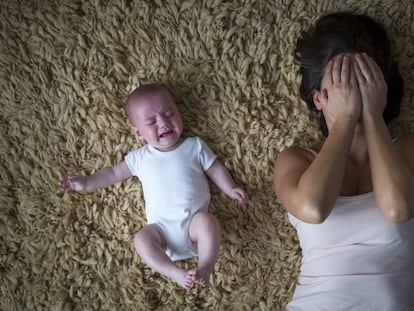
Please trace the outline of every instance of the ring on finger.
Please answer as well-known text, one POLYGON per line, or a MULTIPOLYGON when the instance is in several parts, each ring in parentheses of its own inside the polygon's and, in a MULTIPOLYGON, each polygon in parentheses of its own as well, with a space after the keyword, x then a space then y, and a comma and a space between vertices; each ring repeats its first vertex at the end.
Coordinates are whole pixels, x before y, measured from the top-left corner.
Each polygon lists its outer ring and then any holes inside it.
POLYGON ((363 74, 368 77, 369 76, 373 75, 372 74, 372 72, 368 70, 364 71, 363 70, 363 74))

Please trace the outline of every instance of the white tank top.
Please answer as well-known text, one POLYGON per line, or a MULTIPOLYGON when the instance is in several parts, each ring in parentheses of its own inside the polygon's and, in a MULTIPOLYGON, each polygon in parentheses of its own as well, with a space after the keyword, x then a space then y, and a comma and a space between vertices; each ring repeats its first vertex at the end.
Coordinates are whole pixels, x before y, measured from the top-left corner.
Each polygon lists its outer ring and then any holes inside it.
POLYGON ((302 262, 301 269, 293 299, 287 306, 287 310, 362 310, 367 311, 371 310, 402 311, 414 310, 414 220, 400 224, 394 224, 389 222, 376 204, 374 193, 370 192, 362 195, 338 198, 334 208, 328 218, 321 224, 311 224, 303 222, 292 215, 288 214, 291 224, 296 228, 302 251, 302 262))

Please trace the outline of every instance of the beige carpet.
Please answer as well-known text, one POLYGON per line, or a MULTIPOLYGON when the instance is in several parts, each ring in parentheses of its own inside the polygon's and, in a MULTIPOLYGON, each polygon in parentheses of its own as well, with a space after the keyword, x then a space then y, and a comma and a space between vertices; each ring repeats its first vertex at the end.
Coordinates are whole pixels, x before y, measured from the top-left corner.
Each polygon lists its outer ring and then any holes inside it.
MULTIPOLYGON (((2 1, 0 5, 0 282, 0 310, 282 310, 292 295, 301 259, 295 232, 286 219, 286 214, 273 193, 272 184, 273 161, 281 150, 295 143, 309 144, 320 137, 316 120, 298 98, 297 86, 299 80, 293 58, 293 51, 297 35, 323 13, 339 10, 350 10, 371 15, 385 24, 395 44, 394 50, 406 83, 403 115, 393 126, 394 134, 414 129, 414 40, 414 4, 410 1, 363 1, 359 0, 329 1, 286 0, 230 1, 217 0, 159 1, 98 0, 84 1, 2 1), (142 264, 133 247, 133 236, 145 223, 144 206, 139 180, 132 179, 104 190, 64 195, 59 188, 59 177, 65 173, 90 173, 104 166, 119 162, 126 153, 139 145, 130 133, 123 106, 127 94, 138 85, 148 82, 162 82, 171 89, 183 114, 186 135, 198 135, 206 141, 250 194, 250 202, 244 207, 232 202, 214 187, 210 210, 218 217, 223 229, 221 251, 209 289, 194 288, 188 293, 142 264)), ((195 266, 196 259, 181 262, 186 267, 195 266)))

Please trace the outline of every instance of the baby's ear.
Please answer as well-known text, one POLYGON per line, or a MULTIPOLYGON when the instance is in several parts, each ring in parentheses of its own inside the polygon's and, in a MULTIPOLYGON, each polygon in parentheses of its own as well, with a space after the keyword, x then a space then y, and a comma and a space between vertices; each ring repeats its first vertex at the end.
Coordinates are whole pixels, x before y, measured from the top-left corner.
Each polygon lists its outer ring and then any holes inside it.
POLYGON ((324 89, 320 90, 322 91, 314 90, 312 96, 314 104, 317 109, 318 110, 322 110, 324 103, 327 100, 328 96, 327 91, 324 89))
POLYGON ((131 132, 138 140, 142 139, 142 137, 139 131, 136 127, 131 127, 131 132))

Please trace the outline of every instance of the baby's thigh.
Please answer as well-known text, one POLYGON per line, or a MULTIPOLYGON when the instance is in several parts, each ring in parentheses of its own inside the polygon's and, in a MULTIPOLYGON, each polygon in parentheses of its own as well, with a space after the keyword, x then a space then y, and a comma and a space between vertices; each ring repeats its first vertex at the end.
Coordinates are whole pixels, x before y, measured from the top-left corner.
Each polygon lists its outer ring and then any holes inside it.
POLYGON ((200 211, 194 215, 190 223, 189 228, 189 234, 190 238, 193 242, 197 242, 201 236, 210 235, 220 235, 220 225, 218 219, 212 214, 208 212, 204 211, 200 211))
POLYGON ((154 224, 148 224, 139 231, 135 236, 134 240, 134 244, 137 249, 139 249, 141 245, 146 244, 152 244, 154 243, 159 245, 162 249, 166 249, 167 245, 164 235, 161 229, 158 225, 154 224))

